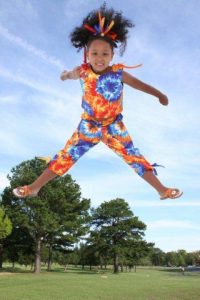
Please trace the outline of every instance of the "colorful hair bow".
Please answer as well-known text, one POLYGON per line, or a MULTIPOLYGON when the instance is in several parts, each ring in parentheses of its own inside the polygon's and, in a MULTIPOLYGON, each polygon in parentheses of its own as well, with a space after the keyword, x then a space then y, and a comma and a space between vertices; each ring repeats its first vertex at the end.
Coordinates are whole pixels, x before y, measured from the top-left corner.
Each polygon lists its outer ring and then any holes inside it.
POLYGON ((116 33, 110 31, 114 25, 114 21, 113 19, 107 28, 104 28, 105 21, 105 17, 102 18, 100 11, 98 14, 99 18, 99 23, 98 25, 94 25, 94 27, 89 26, 91 25, 85 24, 84 23, 84 27, 95 35, 99 35, 103 37, 103 36, 107 36, 114 41, 116 39, 117 35, 116 33))

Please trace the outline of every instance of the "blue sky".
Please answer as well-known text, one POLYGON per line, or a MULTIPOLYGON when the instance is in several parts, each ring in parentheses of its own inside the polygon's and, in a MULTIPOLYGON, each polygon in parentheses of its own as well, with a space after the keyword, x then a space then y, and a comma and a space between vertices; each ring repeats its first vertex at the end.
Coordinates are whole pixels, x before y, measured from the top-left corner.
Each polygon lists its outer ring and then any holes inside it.
MULTIPOLYGON (((130 32, 126 51, 122 58, 116 53, 113 62, 122 62, 128 65, 143 63, 141 68, 129 71, 132 75, 157 88, 168 95, 170 103, 167 107, 160 105, 156 98, 126 86, 124 90, 124 121, 135 144, 150 162, 156 162, 166 167, 158 170, 159 178, 165 185, 180 187, 184 192, 183 197, 176 200, 160 201, 155 191, 138 176, 118 157, 103 144, 99 144, 84 156, 69 172, 81 187, 83 197, 91 198, 92 205, 97 206, 103 201, 114 199, 118 197, 125 199, 129 204, 135 215, 147 224, 146 239, 165 251, 184 249, 191 251, 200 250, 200 224, 199 220, 200 204, 199 198, 200 190, 200 160, 199 156, 200 136, 200 108, 199 103, 200 87, 199 83, 200 73, 200 22, 199 18, 200 4, 199 0, 142 0, 138 1, 123 0, 123 13, 137 25, 130 32)), ((57 1, 45 0, 0 0, 0 118, 1 122, 0 133, 0 191, 8 184, 6 177, 12 168, 23 161, 39 156, 52 155, 62 148, 79 123, 81 112, 81 90, 79 81, 70 81, 62 82, 59 78, 61 71, 70 69, 82 63, 82 53, 77 53, 70 44, 68 36, 71 31, 91 9, 98 8, 102 1, 90 0, 61 0, 57 1)), ((121 0, 107 0, 108 6, 113 6, 116 10, 121 10, 121 0)))

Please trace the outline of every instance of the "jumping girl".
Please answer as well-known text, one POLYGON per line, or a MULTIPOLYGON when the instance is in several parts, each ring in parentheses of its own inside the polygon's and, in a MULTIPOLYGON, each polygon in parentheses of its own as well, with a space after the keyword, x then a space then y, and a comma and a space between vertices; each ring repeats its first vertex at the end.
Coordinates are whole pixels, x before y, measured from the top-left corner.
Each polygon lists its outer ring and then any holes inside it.
POLYGON ((119 47, 121 55, 124 52, 127 40, 128 29, 134 26, 132 22, 123 16, 121 12, 114 11, 113 9, 107 9, 106 5, 102 5, 98 11, 91 11, 83 21, 80 27, 76 27, 70 36, 71 41, 73 46, 79 50, 84 48, 84 63, 80 66, 76 67, 71 71, 63 71, 61 75, 61 80, 66 80, 71 79, 80 81, 83 93, 82 102, 83 113, 78 127, 66 144, 64 148, 57 153, 48 163, 47 167, 43 172, 32 184, 15 188, 13 191, 14 195, 20 198, 32 196, 36 196, 41 188, 48 182, 58 175, 61 176, 67 172, 83 154, 96 145, 101 141, 104 143, 116 153, 148 183, 158 192, 160 199, 177 198, 182 195, 182 191, 176 188, 168 188, 161 183, 156 176, 155 165, 151 165, 140 153, 138 149, 134 145, 130 136, 123 122, 122 109, 123 85, 126 84, 136 89, 149 94, 155 96, 162 105, 168 105, 168 97, 153 87, 141 81, 124 71, 127 67, 122 64, 110 64, 113 58, 115 48, 119 47))

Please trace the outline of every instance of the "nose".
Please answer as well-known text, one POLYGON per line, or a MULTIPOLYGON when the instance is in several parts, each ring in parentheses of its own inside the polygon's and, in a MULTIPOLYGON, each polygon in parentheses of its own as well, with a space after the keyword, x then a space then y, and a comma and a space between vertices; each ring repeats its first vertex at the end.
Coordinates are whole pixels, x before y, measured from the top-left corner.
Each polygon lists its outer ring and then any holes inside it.
POLYGON ((98 60, 103 60, 104 59, 104 55, 103 54, 99 54, 97 57, 98 60))

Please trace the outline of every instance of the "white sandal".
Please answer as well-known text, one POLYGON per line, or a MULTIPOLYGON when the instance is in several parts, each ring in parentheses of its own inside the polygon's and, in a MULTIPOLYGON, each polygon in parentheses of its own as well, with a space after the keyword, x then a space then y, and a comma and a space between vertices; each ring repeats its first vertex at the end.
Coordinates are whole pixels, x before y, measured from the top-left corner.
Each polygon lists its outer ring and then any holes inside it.
POLYGON ((18 198, 34 197, 38 196, 37 195, 37 192, 32 192, 29 187, 30 186, 24 186, 22 187, 18 187, 14 189, 13 190, 13 194, 18 198))
POLYGON ((175 199, 181 197, 183 193, 181 190, 173 188, 168 188, 170 189, 167 189, 165 193, 160 197, 161 200, 170 199, 175 199))

